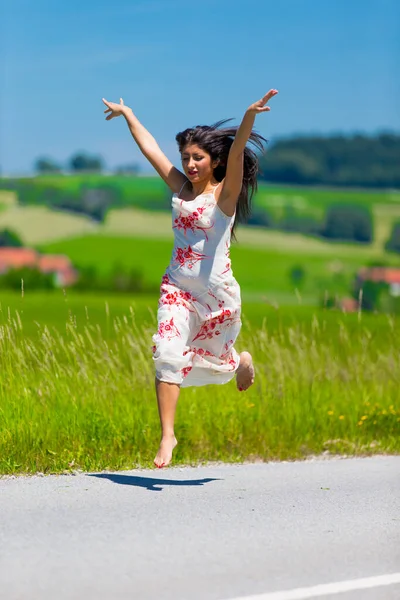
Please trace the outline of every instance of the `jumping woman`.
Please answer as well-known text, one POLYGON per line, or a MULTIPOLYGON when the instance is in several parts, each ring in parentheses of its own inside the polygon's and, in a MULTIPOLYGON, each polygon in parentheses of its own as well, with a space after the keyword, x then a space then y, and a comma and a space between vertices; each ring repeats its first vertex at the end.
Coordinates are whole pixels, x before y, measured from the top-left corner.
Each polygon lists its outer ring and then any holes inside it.
POLYGON ((121 98, 119 104, 102 100, 106 106, 107 120, 123 115, 132 135, 140 150, 172 191, 172 226, 174 234, 174 247, 170 263, 162 279, 157 317, 159 330, 153 337, 153 356, 156 373, 155 383, 161 427, 161 443, 153 464, 160 468, 169 465, 177 442, 174 432, 175 411, 181 387, 228 383, 236 374, 237 388, 241 391, 248 389, 254 381, 254 369, 251 355, 247 352, 236 353, 234 345, 241 328, 241 309, 240 288, 232 273, 229 251, 237 220, 246 220, 250 213, 251 198, 257 187, 258 159, 254 151, 247 147, 248 140, 259 150, 263 150, 264 138, 252 130, 256 115, 270 110, 266 103, 279 92, 273 88, 261 99, 248 107, 239 127, 221 128, 229 120, 223 120, 211 126, 198 126, 184 130, 176 135, 182 163, 183 172, 174 167, 161 150, 156 141, 121 98))

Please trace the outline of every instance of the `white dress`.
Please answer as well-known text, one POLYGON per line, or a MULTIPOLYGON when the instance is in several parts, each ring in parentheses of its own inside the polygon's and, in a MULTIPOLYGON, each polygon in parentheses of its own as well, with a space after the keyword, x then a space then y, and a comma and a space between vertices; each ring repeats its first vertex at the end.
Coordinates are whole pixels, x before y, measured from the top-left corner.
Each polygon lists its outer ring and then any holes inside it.
POLYGON ((233 347, 241 327, 240 313, 241 309, 240 288, 232 273, 229 252, 234 216, 228 217, 218 207, 214 192, 203 193, 190 202, 180 199, 180 192, 172 196, 172 225, 174 233, 174 247, 170 263, 162 280, 157 316, 158 322, 158 331, 153 337, 153 357, 156 369, 156 377, 161 381, 179 384, 183 387, 226 383, 233 378, 239 363, 239 356, 233 347))

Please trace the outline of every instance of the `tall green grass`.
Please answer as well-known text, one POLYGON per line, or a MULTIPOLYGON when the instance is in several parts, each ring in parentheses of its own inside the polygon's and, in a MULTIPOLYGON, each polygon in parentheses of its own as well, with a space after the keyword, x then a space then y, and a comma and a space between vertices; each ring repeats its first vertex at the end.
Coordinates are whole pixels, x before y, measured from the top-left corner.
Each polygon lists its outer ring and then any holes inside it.
MULTIPOLYGON (((326 451, 351 455, 400 451, 400 360, 398 350, 400 324, 387 317, 383 335, 369 327, 360 315, 348 323, 339 315, 328 325, 322 314, 315 313, 306 328, 299 322, 273 328, 255 327, 246 322, 237 348, 248 349, 255 355, 256 383, 245 393, 239 393, 233 384, 183 390, 178 406, 176 433, 179 443, 174 455, 175 463, 195 463, 208 460, 239 461, 301 458, 326 451)), ((0 327, 0 473, 59 472, 72 469, 95 470, 150 466, 159 445, 159 422, 153 386, 154 376, 150 347, 155 323, 139 324, 132 309, 127 314, 107 321, 114 335, 106 336, 106 327, 89 321, 80 328, 71 313, 62 330, 38 325, 36 338, 26 337, 20 313, 9 311, 0 327)))
MULTIPOLYGON (((30 291, 25 289, 23 294, 19 292, 1 291, 0 298, 0 325, 6 326, 15 315, 19 314, 22 330, 21 335, 34 341, 40 337, 40 331, 46 326, 51 332, 54 328, 62 334, 70 322, 74 323, 75 330, 83 334, 84 326, 95 323, 99 327, 105 340, 114 339, 118 333, 113 326, 114 319, 132 318, 138 327, 155 327, 158 295, 141 295, 100 293, 98 292, 80 293, 62 290, 55 290, 51 292, 30 291)), ((243 293, 242 314, 244 324, 242 331, 266 328, 272 335, 299 326, 305 335, 310 335, 313 325, 313 319, 315 314, 333 343, 337 341, 338 315, 351 336, 356 335, 360 325, 357 313, 341 314, 336 311, 315 308, 304 303, 302 297, 290 296, 290 301, 282 294, 285 303, 280 304, 256 301, 251 298, 251 294, 243 293)), ((383 314, 362 313, 362 322, 371 334, 377 347, 384 346, 390 343, 391 328, 389 319, 383 314)))

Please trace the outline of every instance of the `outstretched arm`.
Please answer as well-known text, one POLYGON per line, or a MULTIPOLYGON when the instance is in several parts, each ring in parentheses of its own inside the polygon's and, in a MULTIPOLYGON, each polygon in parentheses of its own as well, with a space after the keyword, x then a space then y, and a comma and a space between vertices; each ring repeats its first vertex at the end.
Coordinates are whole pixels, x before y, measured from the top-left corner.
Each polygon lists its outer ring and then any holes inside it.
POLYGON ((172 191, 178 193, 181 187, 185 182, 187 178, 182 172, 175 168, 159 147, 155 139, 145 127, 140 122, 134 114, 131 108, 125 105, 121 97, 120 104, 109 102, 103 98, 103 101, 107 108, 104 112, 109 113, 105 120, 110 120, 115 117, 124 116, 132 135, 140 150, 143 154, 156 170, 172 191))
POLYGON ((263 112, 267 112, 271 109, 266 106, 267 102, 279 92, 272 88, 265 96, 253 104, 248 108, 238 129, 228 155, 226 174, 218 202, 221 209, 228 215, 233 216, 236 209, 237 200, 239 196, 242 186, 243 174, 243 157, 245 148, 253 127, 256 115, 263 112))

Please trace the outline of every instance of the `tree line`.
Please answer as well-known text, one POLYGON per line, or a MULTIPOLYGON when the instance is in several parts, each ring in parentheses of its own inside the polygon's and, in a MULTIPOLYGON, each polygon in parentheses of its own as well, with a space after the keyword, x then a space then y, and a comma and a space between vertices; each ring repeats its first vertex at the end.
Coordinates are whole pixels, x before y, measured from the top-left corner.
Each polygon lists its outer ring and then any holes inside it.
POLYGON ((261 179, 274 183, 355 187, 395 188, 400 186, 400 134, 392 133, 382 133, 374 136, 361 135, 324 137, 320 136, 301 136, 278 140, 272 144, 260 161, 261 179))
MULTIPOLYGON (((34 163, 34 169, 37 174, 54 174, 66 172, 75 173, 97 173, 101 174, 105 171, 106 167, 104 159, 98 155, 91 155, 85 152, 78 152, 72 156, 63 164, 49 157, 44 156, 36 159, 34 163)), ((130 163, 117 166, 114 170, 115 174, 136 175, 140 172, 140 166, 136 163, 130 163)))
MULTIPOLYGON (((357 135, 347 136, 341 135, 328 137, 318 136, 300 136, 277 140, 268 147, 266 153, 260 157, 260 179, 273 183, 305 185, 322 185, 354 187, 400 187, 400 134, 392 133, 382 133, 374 136, 357 135)), ((35 161, 34 168, 37 173, 59 173, 67 171, 75 173, 90 172, 102 173, 106 167, 103 157, 82 152, 77 152, 63 165, 48 157, 40 157, 35 161)), ((118 166, 114 171, 120 174, 135 175, 141 170, 137 162, 118 166)))

